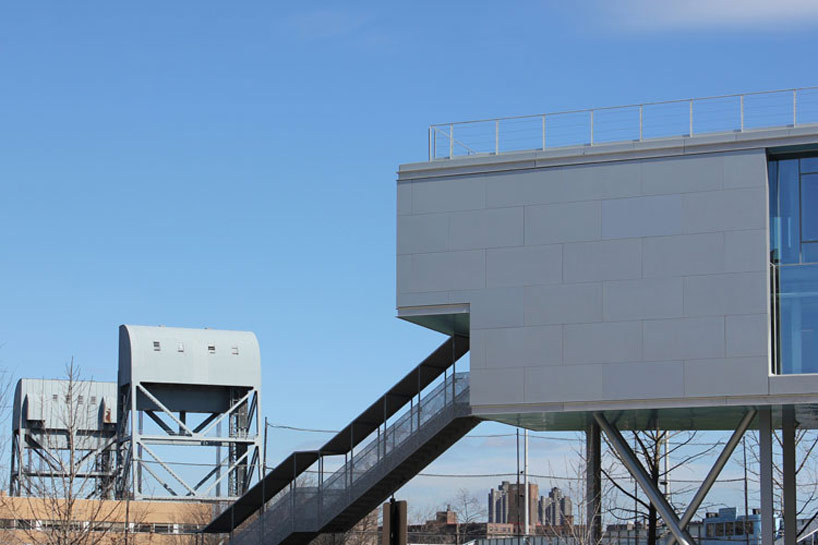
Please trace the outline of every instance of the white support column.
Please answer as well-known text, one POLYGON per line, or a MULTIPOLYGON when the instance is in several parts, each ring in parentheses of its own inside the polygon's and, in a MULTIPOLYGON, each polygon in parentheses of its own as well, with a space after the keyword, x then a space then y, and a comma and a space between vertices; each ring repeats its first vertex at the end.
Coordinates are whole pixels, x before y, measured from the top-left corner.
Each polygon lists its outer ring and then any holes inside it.
POLYGON ((524 516, 524 521, 525 535, 528 535, 530 531, 530 500, 528 470, 528 448, 529 444, 528 431, 526 428, 524 438, 524 478, 525 496, 524 509, 525 507, 524 516))

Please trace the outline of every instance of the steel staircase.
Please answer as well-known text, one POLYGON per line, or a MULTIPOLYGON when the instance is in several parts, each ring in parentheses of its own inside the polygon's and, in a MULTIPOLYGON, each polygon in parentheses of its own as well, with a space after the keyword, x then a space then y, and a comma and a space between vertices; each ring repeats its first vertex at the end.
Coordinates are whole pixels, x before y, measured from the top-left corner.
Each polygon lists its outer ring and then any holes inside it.
POLYGON ((455 336, 449 339, 358 417, 317 451, 295 452, 272 470, 258 483, 211 522, 204 532, 231 534, 230 545, 305 545, 320 533, 340 533, 348 530, 477 425, 479 421, 470 414, 468 373, 456 373, 455 363, 468 349, 468 337, 455 336))

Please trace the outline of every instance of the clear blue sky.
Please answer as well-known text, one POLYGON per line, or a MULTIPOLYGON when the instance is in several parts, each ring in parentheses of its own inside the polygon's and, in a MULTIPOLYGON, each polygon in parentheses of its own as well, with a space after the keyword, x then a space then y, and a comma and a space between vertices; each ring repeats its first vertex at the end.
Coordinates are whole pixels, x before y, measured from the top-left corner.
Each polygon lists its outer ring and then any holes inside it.
MULTIPOLYGON (((246 329, 258 334, 264 363, 264 412, 275 422, 322 428, 339 428, 437 345, 440 336, 394 319, 395 171, 400 163, 424 160, 428 123, 818 84, 818 8, 806 1, 695 0, 679 7, 638 0, 586 2, 213 2, 3 2, 0 14, 0 363, 19 376, 58 377, 72 355, 90 378, 115 381, 119 323, 246 329)), ((276 448, 282 453, 301 439, 282 437, 276 448)))

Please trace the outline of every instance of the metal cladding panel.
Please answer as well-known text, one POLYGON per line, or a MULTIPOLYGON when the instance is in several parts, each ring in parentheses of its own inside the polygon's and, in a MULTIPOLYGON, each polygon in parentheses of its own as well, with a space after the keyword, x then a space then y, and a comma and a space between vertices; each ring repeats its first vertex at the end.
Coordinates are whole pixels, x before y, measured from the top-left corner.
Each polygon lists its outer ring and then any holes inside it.
POLYGON ((818 146, 818 125, 791 133, 789 129, 762 131, 742 138, 726 135, 673 139, 659 143, 641 142, 625 147, 607 146, 517 155, 480 156, 401 167, 397 191, 397 304, 399 316, 429 326, 431 318, 459 305, 468 307, 471 342, 471 403, 478 416, 596 410, 698 406, 704 404, 750 405, 790 396, 818 398, 817 389, 771 375, 770 253, 767 151, 818 146))
POLYGON ((89 431, 101 430, 107 425, 117 423, 117 385, 112 382, 78 381, 73 385, 74 393, 73 401, 67 400, 70 384, 68 380, 36 379, 20 379, 16 385, 13 412, 13 430, 34 426, 57 430, 66 429, 68 417, 73 410, 77 410, 78 422, 78 430, 89 431))
POLYGON ((253 332, 240 331, 123 325, 120 329, 119 387, 130 383, 132 379, 138 382, 211 386, 250 387, 260 388, 260 354, 257 340, 253 332))

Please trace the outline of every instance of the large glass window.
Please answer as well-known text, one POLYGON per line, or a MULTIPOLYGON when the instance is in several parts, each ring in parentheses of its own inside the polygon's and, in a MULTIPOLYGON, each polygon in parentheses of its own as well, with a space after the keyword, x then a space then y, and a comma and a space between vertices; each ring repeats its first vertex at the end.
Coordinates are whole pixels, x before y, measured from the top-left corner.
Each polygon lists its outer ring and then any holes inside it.
POLYGON ((771 160, 769 164, 771 260, 774 301, 773 325, 775 344, 775 367, 777 372, 785 374, 808 373, 818 373, 818 154, 817 156, 771 160))

